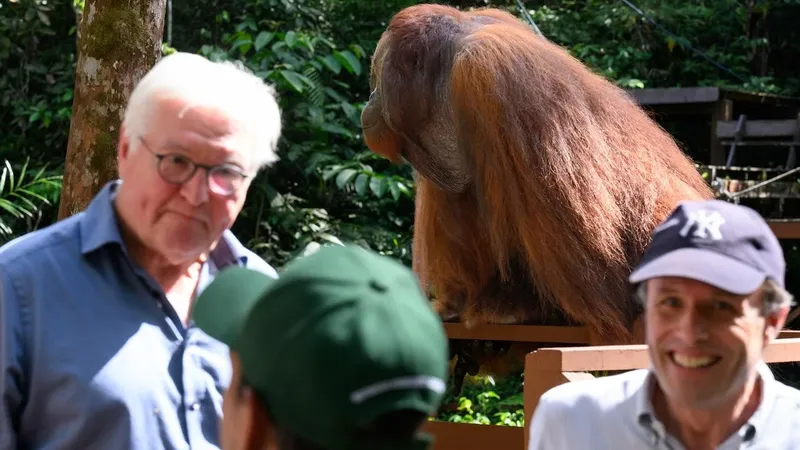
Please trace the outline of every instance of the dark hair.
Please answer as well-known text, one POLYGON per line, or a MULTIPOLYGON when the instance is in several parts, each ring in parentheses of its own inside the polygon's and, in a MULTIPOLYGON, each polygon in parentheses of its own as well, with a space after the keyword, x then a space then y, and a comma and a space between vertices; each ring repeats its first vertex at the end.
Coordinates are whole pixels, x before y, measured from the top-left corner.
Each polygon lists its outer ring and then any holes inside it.
MULTIPOLYGON (((367 441, 372 440, 380 440, 399 441, 411 439, 427 418, 427 414, 414 410, 398 410, 380 416, 366 428, 359 431, 358 437, 367 441)), ((325 448, 311 443, 282 428, 279 424, 275 424, 277 436, 278 450, 326 450, 325 448)))
MULTIPOLYGON (((356 439, 367 442, 375 440, 392 441, 402 441, 411 439, 428 418, 428 414, 417 410, 404 409, 382 414, 364 428, 356 431, 356 439)), ((309 442, 287 430, 279 423, 272 421, 273 414, 265 397, 254 388, 243 376, 239 388, 239 396, 246 389, 252 389, 258 402, 272 422, 276 435, 276 439, 279 450, 326 450, 325 448, 309 442)))

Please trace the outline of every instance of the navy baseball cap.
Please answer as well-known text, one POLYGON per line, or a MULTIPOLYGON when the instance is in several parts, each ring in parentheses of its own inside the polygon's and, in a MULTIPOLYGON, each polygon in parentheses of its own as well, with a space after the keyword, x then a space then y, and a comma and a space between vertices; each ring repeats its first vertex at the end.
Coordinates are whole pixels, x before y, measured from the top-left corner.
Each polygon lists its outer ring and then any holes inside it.
POLYGON ((653 231, 652 238, 639 263, 628 279, 634 285, 651 278, 671 276, 688 278, 703 282, 734 294, 742 295, 752 293, 767 279, 771 279, 780 286, 784 288, 785 262, 782 247, 766 221, 754 209, 720 200, 681 201, 674 211, 653 231))

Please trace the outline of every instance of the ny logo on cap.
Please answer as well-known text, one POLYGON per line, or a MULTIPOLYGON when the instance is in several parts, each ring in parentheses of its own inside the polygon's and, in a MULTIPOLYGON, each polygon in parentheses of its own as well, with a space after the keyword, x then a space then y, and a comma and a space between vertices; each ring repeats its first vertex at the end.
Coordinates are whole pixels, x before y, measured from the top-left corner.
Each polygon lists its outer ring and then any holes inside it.
POLYGON ((692 236, 697 238, 719 240, 723 238, 720 228, 723 223, 725 223, 725 218, 717 211, 698 210, 687 213, 687 220, 683 227, 679 232, 682 237, 686 237, 689 231, 693 229, 692 236))

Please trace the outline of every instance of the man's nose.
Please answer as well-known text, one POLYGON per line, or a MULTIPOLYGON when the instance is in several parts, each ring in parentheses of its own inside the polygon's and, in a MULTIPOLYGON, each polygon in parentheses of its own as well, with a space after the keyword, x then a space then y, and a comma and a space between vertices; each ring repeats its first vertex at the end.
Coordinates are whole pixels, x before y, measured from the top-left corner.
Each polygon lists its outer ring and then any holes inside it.
POLYGON ((683 315, 678 325, 679 332, 685 341, 688 344, 706 340, 708 337, 708 323, 707 319, 701 312, 694 309, 688 309, 683 315))
POLYGON ((183 184, 180 191, 181 195, 187 202, 193 206, 201 205, 207 202, 209 197, 207 177, 206 169, 198 168, 192 177, 183 184))

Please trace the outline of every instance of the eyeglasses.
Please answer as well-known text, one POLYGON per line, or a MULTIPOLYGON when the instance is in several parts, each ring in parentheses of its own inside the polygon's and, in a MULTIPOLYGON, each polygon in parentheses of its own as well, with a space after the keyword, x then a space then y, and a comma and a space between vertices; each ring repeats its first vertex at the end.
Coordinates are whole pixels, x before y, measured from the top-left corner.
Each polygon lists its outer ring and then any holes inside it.
POLYGON ((191 179, 199 167, 207 171, 207 183, 212 192, 219 195, 227 196, 237 191, 248 177, 246 173, 236 166, 231 164, 209 165, 198 164, 180 153, 159 154, 154 151, 149 147, 142 137, 138 138, 146 149, 158 159, 157 168, 159 175, 168 183, 179 185, 184 183, 191 179))

